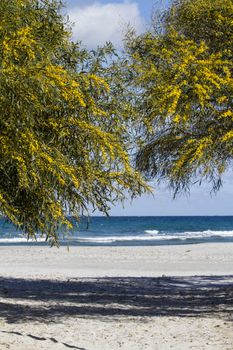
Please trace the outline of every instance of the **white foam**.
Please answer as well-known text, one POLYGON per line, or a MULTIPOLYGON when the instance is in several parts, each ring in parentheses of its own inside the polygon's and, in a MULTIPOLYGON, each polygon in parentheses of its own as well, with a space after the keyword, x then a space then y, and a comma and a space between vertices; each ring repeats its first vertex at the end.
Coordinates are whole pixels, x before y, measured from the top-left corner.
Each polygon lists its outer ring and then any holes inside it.
POLYGON ((28 239, 25 237, 14 237, 10 238, 0 238, 0 243, 25 243, 40 242, 44 242, 47 240, 44 238, 39 237, 36 239, 28 239))
POLYGON ((195 238, 201 238, 220 237, 233 237, 233 232, 232 230, 226 231, 218 231, 210 230, 206 230, 204 231, 197 231, 191 232, 189 231, 178 233, 175 234, 174 237, 179 238, 195 238))
POLYGON ((233 237, 233 230, 225 231, 219 231, 205 230, 207 231, 203 231, 203 235, 204 233, 207 237, 209 235, 214 236, 229 237, 233 237))
POLYGON ((152 236, 160 234, 159 233, 159 231, 157 230, 145 230, 144 232, 147 234, 152 236))
POLYGON ((141 235, 137 235, 135 236, 114 236, 96 237, 92 237, 78 238, 77 241, 79 242, 83 242, 102 243, 108 243, 124 241, 149 241, 161 239, 158 237, 141 235))

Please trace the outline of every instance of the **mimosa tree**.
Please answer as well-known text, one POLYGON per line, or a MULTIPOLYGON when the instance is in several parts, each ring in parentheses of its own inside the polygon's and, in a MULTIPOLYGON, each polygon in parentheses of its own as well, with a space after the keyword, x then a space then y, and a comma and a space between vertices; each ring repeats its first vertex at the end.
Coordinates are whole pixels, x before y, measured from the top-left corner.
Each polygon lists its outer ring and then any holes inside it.
POLYGON ((80 215, 91 207, 106 213, 110 204, 123 199, 127 192, 134 196, 148 189, 139 174, 132 168, 128 153, 130 137, 128 125, 132 125, 130 104, 121 95, 122 88, 116 65, 109 58, 112 52, 110 45, 91 53, 81 49, 79 44, 71 43, 69 26, 60 12, 60 2, 51 0, 1 0, 0 5, 0 187, 0 212, 7 217, 27 234, 32 237, 37 233, 43 234, 54 243, 58 243, 58 229, 62 226, 72 226, 66 214, 80 215))
POLYGON ((232 167, 233 153, 233 51, 232 47, 233 37, 233 0, 176 0, 161 16, 154 19, 152 30, 140 36, 130 35, 126 43, 131 74, 131 82, 138 95, 137 106, 141 118, 141 122, 144 126, 143 135, 144 140, 136 160, 138 169, 152 178, 167 180, 175 192, 188 188, 192 183, 206 179, 212 181, 214 190, 221 186, 221 177, 227 168, 232 167))

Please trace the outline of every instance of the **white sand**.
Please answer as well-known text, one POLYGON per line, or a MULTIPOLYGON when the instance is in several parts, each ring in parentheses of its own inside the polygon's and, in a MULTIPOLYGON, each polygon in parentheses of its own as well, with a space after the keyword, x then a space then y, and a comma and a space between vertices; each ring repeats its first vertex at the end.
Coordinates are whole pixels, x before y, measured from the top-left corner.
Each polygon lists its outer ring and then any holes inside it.
POLYGON ((0 247, 0 349, 28 350, 47 349, 123 350, 133 350, 202 349, 233 350, 233 244, 209 244, 151 247, 71 247, 69 252, 63 247, 59 249, 44 247, 0 247))

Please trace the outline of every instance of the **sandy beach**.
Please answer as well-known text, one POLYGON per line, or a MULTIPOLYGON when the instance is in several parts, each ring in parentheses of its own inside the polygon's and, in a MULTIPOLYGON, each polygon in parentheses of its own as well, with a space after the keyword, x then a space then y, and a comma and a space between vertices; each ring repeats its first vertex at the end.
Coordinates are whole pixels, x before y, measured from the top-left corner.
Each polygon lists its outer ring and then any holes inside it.
POLYGON ((69 252, 66 247, 56 248, 34 246, 0 246, 0 349, 34 350, 41 349, 122 350, 161 349, 203 349, 232 350, 233 343, 233 243, 227 243, 171 246, 137 247, 70 247, 69 252))

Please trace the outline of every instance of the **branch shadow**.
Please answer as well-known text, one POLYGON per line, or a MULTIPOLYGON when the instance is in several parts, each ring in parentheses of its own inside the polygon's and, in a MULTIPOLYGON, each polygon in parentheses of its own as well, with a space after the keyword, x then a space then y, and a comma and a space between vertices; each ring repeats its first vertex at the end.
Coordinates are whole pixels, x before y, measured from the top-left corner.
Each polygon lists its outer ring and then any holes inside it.
POLYGON ((84 348, 78 347, 74 345, 69 344, 64 342, 60 342, 56 339, 52 337, 48 338, 43 337, 39 337, 31 334, 25 334, 21 332, 15 331, 6 331, 0 330, 0 333, 3 333, 11 335, 16 335, 22 337, 28 337, 38 341, 44 341, 48 340, 52 342, 53 343, 60 344, 68 348, 82 350, 87 350, 84 348))
POLYGON ((159 277, 155 278, 145 277, 117 277, 74 279, 60 281, 54 280, 38 280, 0 277, 0 316, 8 323, 31 322, 59 322, 62 317, 73 317, 98 318, 103 317, 109 321, 121 317, 149 317, 166 316, 189 317, 222 317, 229 321, 233 321, 233 276, 201 276, 179 277, 159 277))

